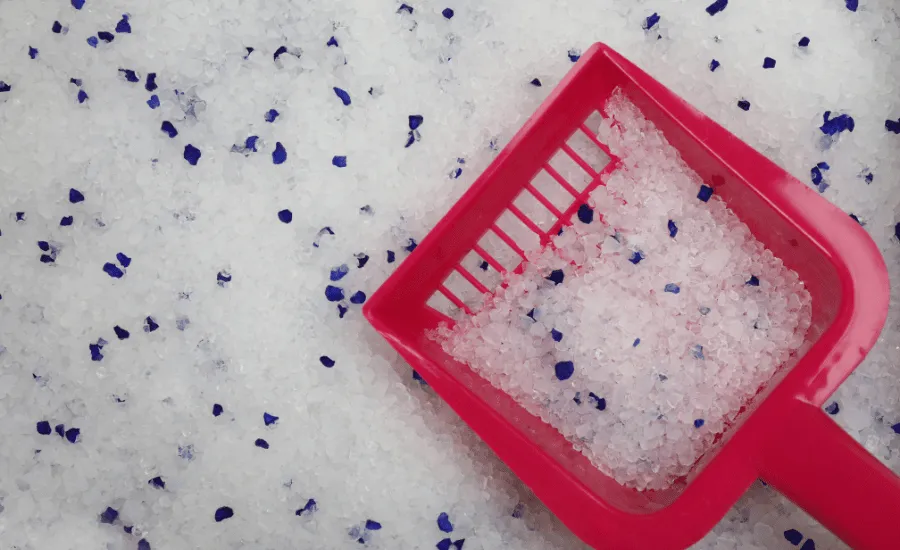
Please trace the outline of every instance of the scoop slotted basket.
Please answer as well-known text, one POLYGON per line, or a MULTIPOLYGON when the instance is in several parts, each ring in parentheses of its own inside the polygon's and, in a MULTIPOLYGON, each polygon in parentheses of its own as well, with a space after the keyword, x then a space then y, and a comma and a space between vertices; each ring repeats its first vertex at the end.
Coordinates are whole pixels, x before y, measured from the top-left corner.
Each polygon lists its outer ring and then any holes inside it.
POLYGON ((825 415, 820 407, 873 347, 886 318, 889 297, 888 274, 877 247, 854 220, 602 43, 593 45, 501 153, 363 308, 367 319, 450 406, 575 534, 597 549, 686 548, 708 532, 758 477, 766 481, 855 549, 900 549, 900 479, 825 415), (515 219, 543 245, 570 219, 589 194, 617 164, 586 121, 599 110, 618 87, 662 133, 687 163, 787 267, 796 271, 812 296, 812 324, 800 355, 783 369, 747 404, 721 439, 693 467, 688 476, 664 491, 639 491, 620 485, 599 471, 556 430, 524 410, 514 400, 446 353, 425 333, 452 318, 432 307, 438 297, 468 315, 472 311, 457 282, 465 281, 476 296, 496 289, 469 261, 474 253, 483 267, 503 273, 521 266, 525 247, 498 219, 515 219), (602 169, 569 145, 575 134, 588 140, 611 160, 602 169), (553 214, 550 222, 536 220, 519 207, 521 194, 553 214), (575 182, 551 160, 565 155, 587 176, 575 182), (561 204, 535 183, 538 176, 554 181, 568 198, 561 204), (503 247, 515 257, 513 263, 500 257, 503 247))

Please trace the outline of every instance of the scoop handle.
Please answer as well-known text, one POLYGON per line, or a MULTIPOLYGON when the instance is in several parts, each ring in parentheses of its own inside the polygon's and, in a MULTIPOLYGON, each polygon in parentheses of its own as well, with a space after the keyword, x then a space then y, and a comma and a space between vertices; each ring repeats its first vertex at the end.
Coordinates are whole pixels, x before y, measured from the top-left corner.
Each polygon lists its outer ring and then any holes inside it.
POLYGON ((885 466, 815 405, 798 401, 789 414, 783 417, 782 429, 774 429, 781 434, 773 438, 760 472, 762 479, 803 509, 855 550, 882 550, 900 547, 900 477, 885 466))

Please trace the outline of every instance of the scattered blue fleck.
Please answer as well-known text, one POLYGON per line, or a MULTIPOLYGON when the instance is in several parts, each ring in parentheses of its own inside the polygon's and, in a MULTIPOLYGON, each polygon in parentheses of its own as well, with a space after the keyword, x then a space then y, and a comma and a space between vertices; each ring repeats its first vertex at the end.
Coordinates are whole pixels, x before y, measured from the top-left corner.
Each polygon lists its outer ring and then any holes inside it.
POLYGON ((702 360, 706 358, 703 353, 703 346, 699 344, 695 344, 691 349, 691 353, 694 358, 702 360))
POLYGON ((453 546, 458 550, 462 550, 464 545, 465 539, 459 539, 453 542, 453 546))
POLYGON ((439 514, 437 520, 437 524, 439 528, 442 532, 449 533, 453 531, 453 526, 449 519, 447 512, 443 512, 439 514))
POLYGON ((858 4, 859 4, 858 0, 845 0, 845 5, 847 9, 853 12, 856 12, 858 8, 858 4))
POLYGON ((113 330, 119 340, 124 340, 130 338, 130 333, 126 330, 117 325, 115 325, 113 330))
POLYGON ((321 228, 317 233, 315 241, 314 239, 313 245, 315 248, 319 248, 320 239, 326 235, 335 235, 334 231, 328 226, 321 228))
POLYGON ((64 424, 59 424, 54 427, 54 431, 61 437, 64 437, 65 433, 65 431, 64 424))
POLYGON ((36 59, 39 53, 39 50, 33 47, 29 47, 28 54, 31 59, 36 59))
POLYGON ((265 426, 269 426, 274 423, 278 421, 279 417, 270 414, 266 412, 265 411, 263 417, 265 426))
POLYGON ((457 167, 451 171, 450 175, 451 179, 458 179, 461 175, 463 171, 462 168, 457 167))
POLYGON ((165 488, 165 483, 163 479, 159 476, 153 478, 148 481, 149 484, 156 488, 163 489, 165 488))
POLYGON ((711 310, 710 308, 705 306, 701 306, 698 311, 702 314, 700 315, 707 315, 711 310))
POLYGON ((421 115, 409 115, 408 119, 408 123, 410 130, 417 130, 421 125, 424 121, 424 117, 421 115))
POLYGON ((362 304, 366 301, 367 297, 365 293, 361 291, 358 291, 351 295, 349 299, 350 302, 357 305, 362 304))
POLYGON ((46 241, 38 241, 37 244, 40 249, 44 251, 48 251, 50 250, 50 246, 48 242, 46 241))
POLYGON ((159 328, 159 326, 152 317, 149 316, 145 318, 144 328, 143 326, 143 331, 149 333, 153 332, 159 328))
POLYGON ((49 421, 40 421, 36 423, 36 429, 39 434, 44 435, 49 435, 53 432, 49 421))
POLYGON ((829 414, 831 415, 835 415, 839 413, 840 411, 840 407, 837 401, 834 401, 825 407, 825 411, 829 414))
POLYGON ((668 220, 668 224, 667 225, 670 237, 672 238, 676 237, 676 236, 678 232, 678 228, 674 221, 672 220, 668 220))
POLYGON ((79 104, 83 104, 89 97, 87 93, 83 90, 79 90, 77 94, 77 100, 79 104))
POLYGON ((116 254, 116 257, 119 262, 124 268, 128 268, 129 267, 132 260, 132 259, 127 256, 123 253, 120 252, 116 254))
POLYGON ((151 92, 155 91, 158 87, 155 81, 157 74, 152 72, 148 74, 146 79, 145 90, 151 92))
POLYGON ((102 345, 98 344, 89 344, 89 348, 91 356, 91 360, 97 362, 101 361, 104 357, 101 352, 102 345))
POLYGON ((874 180, 874 174, 870 173, 865 174, 864 178, 867 184, 871 184, 874 180))
POLYGON ((793 528, 788 530, 784 531, 784 538, 790 543, 795 546, 799 545, 803 538, 803 534, 793 528))
POLYGON ((760 285, 760 281, 757 276, 753 275, 749 278, 749 279, 745 284, 750 286, 754 286, 758 287, 760 285))
POLYGON ((134 70, 126 69, 119 69, 119 72, 123 73, 125 78, 128 82, 137 83, 141 80, 140 79, 134 70))
POLYGON ((748 112, 751 106, 750 102, 744 99, 742 99, 737 102, 737 106, 741 109, 748 112))
POLYGON ((568 50, 567 54, 570 61, 574 63, 578 61, 581 56, 581 52, 577 49, 573 48, 568 50))
POLYGON ((276 110, 274 109, 270 109, 265 113, 264 117, 265 121, 270 123, 274 122, 277 117, 278 117, 280 113, 276 110))
POLYGON ((26 221, 26 217, 25 212, 20 211, 15 213, 16 222, 24 222, 26 221))
POLYGON ((161 126, 161 131, 167 133, 170 138, 175 138, 178 134, 178 132, 174 125, 169 121, 164 121, 161 126))
POLYGON ((137 546, 137 550, 151 550, 151 546, 147 540, 142 538, 138 542, 137 546))
POLYGON ((233 509, 227 506, 224 506, 217 509, 214 516, 216 522, 220 522, 226 519, 233 517, 234 514, 233 509))
POLYGON ((852 213, 848 215, 861 226, 862 226, 866 225, 854 214, 852 213))
POLYGON ((331 269, 330 276, 330 281, 338 281, 344 277, 349 272, 349 268, 345 263, 339 266, 331 269))
POLYGON ((81 10, 85 4, 85 0, 71 0, 71 5, 77 10, 81 10))
POLYGON ((633 342, 632 347, 636 347, 641 343, 641 339, 640 338, 636 338, 633 342))
POLYGON ((70 78, 70 83, 74 84, 79 87, 83 84, 82 80, 78 78, 70 78))
POLYGON ((369 260, 370 259, 368 255, 364 253, 359 253, 354 256, 357 260, 357 267, 359 268, 363 268, 369 260))
POLYGON ((561 341, 563 337, 563 333, 555 329, 551 329, 551 337, 555 342, 559 342, 561 341))
POLYGON ((415 132, 411 130, 409 132, 407 141, 404 147, 407 148, 411 146, 416 140, 415 132))
POLYGON ((160 101, 157 95, 153 93, 146 103, 151 109, 155 109, 159 107, 160 105, 160 101))
POLYGON ((129 21, 129 17, 127 14, 123 14, 121 20, 117 24, 115 28, 116 33, 131 33, 131 27, 129 21))
POLYGON ((320 359, 321 364, 327 368, 331 368, 335 365, 335 361, 329 357, 322 355, 324 356, 320 356, 319 361, 320 359))
POLYGON ((588 224, 592 223, 594 216, 594 211, 589 205, 585 203, 580 205, 577 211, 577 218, 583 223, 588 224))
POLYGON ((201 151, 195 147, 191 144, 187 144, 184 149, 183 157, 191 166, 196 166, 198 162, 202 155, 201 151))
POLYGON ((450 8, 445 8, 442 12, 443 17, 449 20, 453 18, 454 14, 454 10, 450 8))
POLYGON ((42 254, 40 257, 40 261, 45 264, 50 263, 55 263, 55 255, 51 254, 42 254))
POLYGON ((284 147, 281 142, 276 142, 275 148, 272 155, 273 164, 278 165, 282 164, 286 161, 287 157, 287 153, 284 147))
POLYGON ((673 283, 667 283, 664 288, 664 291, 670 293, 676 294, 680 293, 680 288, 677 284, 673 283))
POLYGON ((246 60, 255 49, 256 48, 250 47, 245 47, 246 52, 247 52, 245 56, 242 58, 246 60))
POLYGON ((427 386, 428 385, 426 381, 422 377, 414 368, 412 371, 412 378, 419 383, 427 386))
POLYGON ((103 42, 109 43, 113 41, 115 37, 112 33, 105 31, 101 31, 97 33, 97 35, 101 41, 105 41, 103 42))
POLYGON ((709 64, 709 68, 711 72, 713 72, 721 65, 719 61, 713 58, 709 64))
POLYGON ((827 162, 823 162, 825 161, 817 163, 817 167, 824 170, 828 170, 831 168, 830 167, 827 162))
POLYGON ((223 408, 221 404, 215 403, 212 408, 212 412, 213 416, 217 417, 221 415, 223 411, 223 408))
POLYGON ((339 97, 343 104, 343 105, 347 106, 351 105, 351 99, 348 93, 344 90, 338 87, 333 88, 335 94, 339 97))
POLYGON ((332 159, 332 164, 336 167, 342 168, 347 166, 347 157, 345 156, 334 156, 332 159))
POLYGON ((802 545, 800 549, 801 550, 815 550, 816 548, 814 540, 810 538, 805 541, 802 545))
POLYGON ((72 225, 74 220, 73 216, 65 216, 61 218, 59 225, 62 226, 70 226, 72 225))
POLYGON ((418 244, 415 239, 411 238, 407 239, 407 244, 403 247, 406 251, 411 253, 412 252, 417 248, 418 244))
POLYGON ((900 423, 898 423, 891 426, 892 429, 895 433, 900 434, 900 423))
POLYGON ((80 429, 76 428, 71 428, 65 431, 65 438, 71 443, 76 443, 80 434, 80 429))
POLYGON ((809 38, 804 36, 799 40, 798 45, 798 46, 802 47, 806 47, 810 44, 810 40, 809 38))
POLYGON ((112 263, 106 262, 103 267, 103 271, 107 273, 111 277, 116 278, 120 278, 125 274, 119 267, 112 263))
POLYGON ((536 312, 535 308, 533 308, 525 315, 528 317, 532 319, 532 321, 536 322, 536 320, 535 316, 536 312))
POLYGON ((261 438, 257 438, 254 443, 255 446, 264 449, 269 449, 269 445, 267 441, 261 438))
POLYGON ((641 251, 634 251, 629 259, 630 262, 636 265, 642 261, 645 257, 641 251))
POLYGON ((370 530, 380 530, 383 526, 378 522, 374 520, 368 519, 367 518, 365 525, 365 529, 370 530))
POLYGON ((436 544, 436 548, 439 550, 449 550, 451 546, 452 542, 450 538, 445 538, 441 540, 436 544))
POLYGON ((823 134, 833 136, 848 129, 852 133, 855 127, 855 122, 853 118, 846 114, 841 114, 833 118, 830 118, 831 111, 826 111, 823 116, 824 122, 820 128, 823 134))
POLYGON ((648 30, 652 28, 659 22, 661 18, 655 11, 654 13, 646 18, 642 25, 643 30, 648 30))
POLYGON ((708 202, 713 194, 713 188, 709 186, 705 185, 701 185, 700 189, 697 196, 698 199, 704 202, 708 202))
POLYGON ((810 171, 812 183, 815 185, 820 193, 824 192, 830 185, 823 178, 822 170, 829 170, 829 164, 821 162, 814 166, 810 171))
POLYGON ((256 144, 259 137, 254 135, 255 136, 250 136, 246 138, 244 146, 244 150, 247 151, 257 152, 257 148, 256 144))
POLYGON ((706 12, 712 17, 726 8, 728 4, 728 0, 716 0, 706 8, 706 12))
POLYGON ((511 514, 512 517, 517 519, 521 518, 524 514, 525 506, 520 502, 515 505, 511 514))
POLYGON ((695 428, 701 428, 705 423, 706 422, 702 419, 698 419, 694 420, 693 424, 695 428))
POLYGON ((395 253, 392 251, 388 250, 387 253, 387 263, 393 263, 395 260, 395 253))
POLYGON ((313 499, 308 499, 307 503, 300 509, 296 510, 295 515, 301 516, 305 513, 311 513, 317 511, 317 502, 313 499))
POLYGON ((326 46, 331 47, 339 47, 339 46, 338 42, 334 36, 331 36, 329 40, 327 41, 326 46))
POLYGON ((99 42, 98 38, 94 36, 91 36, 86 39, 86 41, 90 47, 96 48, 97 47, 99 42))
POLYGON ((118 511, 108 506, 105 511, 100 514, 100 522, 106 524, 111 524, 115 522, 119 515, 118 511))
POLYGON ((397 11, 397 13, 399 13, 403 11, 405 11, 410 14, 414 13, 414 9, 410 6, 404 3, 405 4, 401 4, 401 5, 397 11))
POLYGON ((886 130, 896 134, 900 134, 900 119, 894 121, 889 119, 885 121, 885 126, 886 130))
POLYGON ((549 276, 545 277, 545 279, 550 281, 557 285, 561 284, 563 282, 565 275, 562 269, 558 269, 552 271, 549 276))
POLYGON ((597 410, 602 411, 606 409, 607 404, 605 399, 598 396, 592 392, 589 392, 588 399, 591 403, 597 410))
POLYGON ((84 201, 85 197, 80 191, 70 187, 69 194, 69 202, 75 204, 84 201))
POLYGON ((900 239, 900 223, 897 223, 895 226, 895 236, 899 241, 900 239))
POLYGON ((287 47, 285 46, 281 46, 274 52, 273 56, 273 60, 277 60, 281 54, 287 53, 287 47))
POLYGON ((479 266, 483 271, 487 271, 489 267, 489 263, 487 261, 483 260, 479 266))
POLYGON ((764 60, 763 64, 763 68, 766 69, 774 68, 776 65, 776 60, 770 57, 765 57, 764 60))
POLYGON ((55 21, 52 25, 51 29, 53 33, 60 34, 63 30, 63 28, 59 21, 55 21))
POLYGON ((325 291, 325 295, 328 300, 332 302, 336 302, 344 299, 344 292, 342 288, 331 285, 327 285, 325 291))
POLYGON ((0 80, 0 92, 7 92, 11 91, 12 87, 4 81, 0 80))
POLYGON ((539 78, 533 78, 530 82, 530 84, 536 87, 541 87, 542 85, 542 83, 539 78))
POLYGON ((557 379, 562 381, 569 379, 573 375, 574 371, 574 363, 571 361, 562 361, 555 364, 555 374, 557 379))
POLYGON ((284 209, 279 211, 277 215, 279 220, 283 223, 287 224, 291 223, 293 217, 292 212, 288 209, 284 209))

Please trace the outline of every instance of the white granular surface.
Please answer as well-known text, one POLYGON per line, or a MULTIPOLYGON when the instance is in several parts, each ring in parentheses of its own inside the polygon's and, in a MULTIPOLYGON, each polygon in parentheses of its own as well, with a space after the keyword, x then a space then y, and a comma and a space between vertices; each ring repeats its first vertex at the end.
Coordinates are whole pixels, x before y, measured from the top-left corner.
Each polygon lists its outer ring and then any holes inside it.
POLYGON ((799 278, 757 240, 720 198, 698 199, 704 181, 686 165, 660 132, 618 91, 605 105, 606 116, 598 135, 622 164, 592 193, 588 202, 602 217, 602 222, 587 211, 549 247, 529 252, 523 273, 507 276, 504 286, 477 313, 434 335, 449 354, 463 362, 560 431, 600 469, 622 484, 640 489, 662 489, 684 476, 745 404, 802 343, 811 318, 810 297, 799 278))
MULTIPOLYGON (((0 82, 0 153, 0 491, 0 548, 24 550, 136 549, 142 539, 154 549, 316 548, 432 549, 443 539, 465 540, 465 550, 583 548, 366 324, 350 298, 357 290, 370 294, 407 255, 407 238, 421 240, 594 41, 604 41, 811 187, 810 170, 825 161, 823 196, 859 219, 884 253, 896 299, 881 342, 833 398, 841 409, 832 417, 895 471, 900 471, 900 376, 900 246, 893 229, 899 220, 900 136, 885 129, 885 120, 900 120, 900 21, 895 0, 861 0, 855 13, 841 0, 731 2, 713 17, 702 3, 677 0, 517 2, 494 0, 409 1, 410 13, 396 0, 157 0, 87 0, 79 11, 70 0, 0 0, 0 82), (344 264, 345 318, 323 296, 332 269, 344 264), (856 128, 822 142, 824 112, 851 114, 856 128), (75 442, 35 431, 40 421, 81 429, 75 442), (133 259, 121 279, 113 279, 101 269, 121 252, 133 259), (194 167, 182 157, 189 143, 202 154, 194 167), (411 114, 424 117, 408 149, 411 114), (120 512, 112 525, 98 521, 107 506, 120 512), (447 534, 435 522, 446 511, 455 529, 447 534), (228 505, 234 516, 216 523, 215 511, 228 505), (641 26, 655 11, 661 19, 650 31, 641 26), (272 163, 278 142, 286 153, 285 163, 272 163), (69 188, 83 192, 84 202, 69 203, 69 188), (131 33, 114 31, 127 12, 131 33), (88 346, 106 340, 97 362, 88 346), (285 208, 294 212, 291 225, 278 220, 285 208), (157 73, 155 92, 145 87, 150 72, 157 73), (116 324, 130 332, 127 341, 115 337, 116 324), (762 69, 765 56, 778 60, 774 69, 762 69), (749 112, 735 107, 741 97, 752 103, 749 112), (144 333, 147 315, 160 327, 144 333), (280 418, 266 427, 264 412, 280 418), (383 526, 365 531, 367 518, 383 526), (136 71, 137 84, 119 69, 136 71), (348 92, 347 106, 333 88, 348 92), (371 258, 360 269, 357 253, 371 258), (160 476, 165 489, 147 482, 160 476), (170 121, 179 135, 161 129, 170 121)), ((714 550, 792 548, 782 533, 795 528, 822 550, 845 546, 768 487, 751 490, 697 548, 714 550)))

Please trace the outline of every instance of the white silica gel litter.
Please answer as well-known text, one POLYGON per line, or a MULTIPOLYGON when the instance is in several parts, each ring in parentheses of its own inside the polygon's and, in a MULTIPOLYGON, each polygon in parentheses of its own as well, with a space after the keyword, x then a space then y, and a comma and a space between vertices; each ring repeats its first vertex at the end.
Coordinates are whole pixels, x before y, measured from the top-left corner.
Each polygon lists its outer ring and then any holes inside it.
MULTIPOLYGON (((0 0, 0 550, 312 549, 317 550, 581 550, 586 547, 560 523, 361 316, 361 305, 397 267, 474 181, 594 42, 604 42, 860 222, 884 254, 894 289, 890 316, 879 343, 825 406, 826 413, 893 470, 900 472, 900 218, 900 23, 897 0, 732 0, 712 15, 709 1, 530 0, 153 0, 0 0)), ((843 549, 841 542, 771 488, 758 483, 696 547, 713 550, 843 549)), ((695 292, 683 283, 676 299, 695 292)), ((627 353, 649 353, 643 342, 627 353)))
POLYGON ((640 489, 663 489, 685 474, 745 404, 802 343, 811 318, 810 297, 799 278, 755 238, 749 230, 682 160, 661 134, 619 91, 607 103, 599 137, 619 160, 619 167, 591 195, 587 206, 582 206, 572 227, 553 239, 553 246, 529 252, 523 272, 509 275, 495 297, 487 295, 484 308, 450 328, 445 327, 434 335, 446 350, 560 431, 600 469, 622 484, 640 489))

